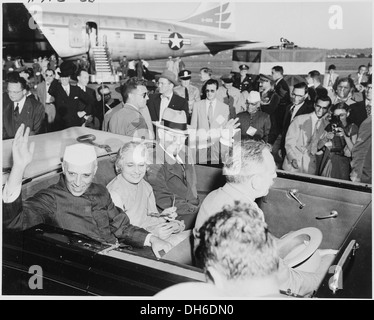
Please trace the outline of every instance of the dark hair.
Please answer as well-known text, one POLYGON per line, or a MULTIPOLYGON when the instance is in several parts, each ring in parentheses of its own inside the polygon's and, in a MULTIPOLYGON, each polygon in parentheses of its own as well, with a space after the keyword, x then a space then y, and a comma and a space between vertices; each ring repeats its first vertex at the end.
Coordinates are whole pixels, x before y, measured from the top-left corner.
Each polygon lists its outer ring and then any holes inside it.
POLYGON ((56 73, 55 70, 51 69, 52 68, 47 68, 45 71, 45 73, 48 71, 52 72, 55 76, 56 73))
POLYGON ((212 84, 216 85, 217 90, 219 87, 219 82, 215 79, 210 79, 206 81, 205 86, 205 90, 207 85, 212 85, 212 84))
POLYGON ((278 65, 276 66, 275 66, 271 69, 274 70, 276 72, 278 72, 282 74, 283 76, 284 71, 283 67, 278 65))
POLYGON ((336 66, 334 64, 330 64, 332 65, 329 65, 328 70, 336 70, 336 66))
POLYGON ((329 102, 328 108, 329 107, 330 107, 332 103, 332 102, 330 97, 326 95, 319 95, 321 96, 316 96, 315 101, 316 104, 318 101, 319 100, 325 102, 329 102))
POLYGON ((343 101, 340 102, 333 105, 332 106, 330 110, 332 114, 335 110, 339 109, 343 109, 347 111, 348 113, 351 109, 349 105, 348 105, 343 101))
POLYGON ((18 72, 15 71, 13 72, 8 73, 7 77, 8 83, 20 83, 22 90, 28 90, 28 88, 26 80, 22 77, 20 76, 18 72))
POLYGON ((308 93, 308 85, 304 82, 300 82, 296 84, 295 84, 293 88, 296 89, 304 89, 304 92, 307 93, 308 93))
POLYGON ((129 93, 137 89, 138 86, 146 86, 146 84, 144 80, 138 80, 137 77, 131 77, 127 82, 123 83, 120 87, 120 91, 124 104, 128 99, 129 93))
POLYGON ((79 76, 81 76, 81 74, 83 71, 88 73, 88 70, 85 68, 79 68, 76 74, 77 78, 79 76))
POLYGON ((320 75, 321 75, 319 71, 317 70, 313 70, 309 72, 308 75, 313 79, 318 79, 316 80, 320 81, 320 75))

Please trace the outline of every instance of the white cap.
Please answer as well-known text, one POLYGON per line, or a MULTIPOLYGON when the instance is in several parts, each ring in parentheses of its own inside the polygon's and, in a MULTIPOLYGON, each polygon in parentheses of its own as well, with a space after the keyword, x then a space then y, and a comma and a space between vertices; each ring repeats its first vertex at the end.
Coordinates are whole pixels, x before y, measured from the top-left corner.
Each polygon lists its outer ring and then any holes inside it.
POLYGON ((251 91, 248 96, 247 99, 248 102, 251 103, 256 103, 260 101, 261 101, 260 93, 257 91, 251 91))
POLYGON ((92 146, 84 144, 76 144, 68 146, 67 146, 64 153, 63 160, 69 163, 77 165, 85 165, 91 163, 97 159, 95 148, 92 146))

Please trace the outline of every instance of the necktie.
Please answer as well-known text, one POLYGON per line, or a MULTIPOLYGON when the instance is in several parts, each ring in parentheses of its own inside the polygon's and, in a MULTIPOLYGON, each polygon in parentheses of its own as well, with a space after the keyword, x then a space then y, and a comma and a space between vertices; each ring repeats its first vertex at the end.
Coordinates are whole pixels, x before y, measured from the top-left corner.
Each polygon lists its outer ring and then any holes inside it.
POLYGON ((208 110, 208 117, 209 127, 211 127, 213 122, 213 106, 212 102, 210 102, 208 110))
POLYGON ((17 121, 18 118, 20 113, 19 112, 19 105, 17 102, 16 107, 14 110, 14 116, 17 121))
POLYGON ((188 102, 189 100, 189 96, 187 87, 185 87, 185 98, 188 102))
POLYGON ((318 135, 320 123, 321 123, 321 119, 318 119, 314 127, 314 129, 311 141, 311 151, 310 151, 312 155, 314 155, 316 154, 318 150, 317 147, 319 139, 319 135, 318 135))
POLYGON ((295 105, 292 105, 290 109, 290 120, 291 122, 293 118, 293 114, 295 107, 295 105))

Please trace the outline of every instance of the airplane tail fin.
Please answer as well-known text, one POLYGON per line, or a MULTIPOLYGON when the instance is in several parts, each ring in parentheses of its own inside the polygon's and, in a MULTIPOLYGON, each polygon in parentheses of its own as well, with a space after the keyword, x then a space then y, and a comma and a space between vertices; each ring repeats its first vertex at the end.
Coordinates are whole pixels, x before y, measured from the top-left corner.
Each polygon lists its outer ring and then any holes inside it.
POLYGON ((203 1, 194 13, 188 17, 184 19, 179 21, 180 22, 197 26, 217 32, 223 32, 234 33, 235 31, 234 3, 232 2, 221 3, 215 2, 207 2, 203 1))

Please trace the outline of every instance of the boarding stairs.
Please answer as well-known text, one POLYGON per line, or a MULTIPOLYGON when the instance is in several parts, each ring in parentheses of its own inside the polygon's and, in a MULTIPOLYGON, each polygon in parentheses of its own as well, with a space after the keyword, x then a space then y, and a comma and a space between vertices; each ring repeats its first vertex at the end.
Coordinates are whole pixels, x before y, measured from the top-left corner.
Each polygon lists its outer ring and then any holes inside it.
POLYGON ((93 57, 95 68, 95 74, 92 74, 90 81, 93 83, 114 83, 119 81, 118 77, 113 71, 108 50, 108 48, 104 45, 98 45, 96 46, 92 46, 90 50, 90 56, 93 57))

